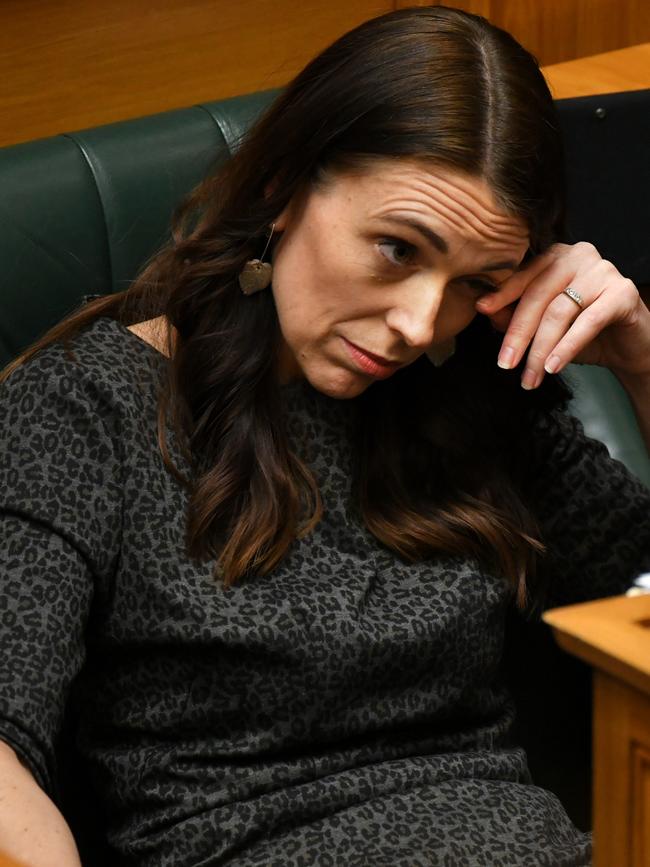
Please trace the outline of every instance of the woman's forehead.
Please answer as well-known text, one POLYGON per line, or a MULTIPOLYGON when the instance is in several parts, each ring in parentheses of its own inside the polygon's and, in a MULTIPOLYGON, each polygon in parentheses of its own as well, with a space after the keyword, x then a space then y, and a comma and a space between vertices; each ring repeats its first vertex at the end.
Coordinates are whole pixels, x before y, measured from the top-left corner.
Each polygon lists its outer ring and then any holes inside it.
POLYGON ((372 219, 410 221, 426 225, 431 223, 444 224, 448 232, 478 242, 494 243, 525 252, 529 236, 526 224, 520 217, 511 215, 497 203, 495 195, 485 179, 421 161, 400 159, 378 161, 341 177, 343 198, 346 205, 359 210, 372 219))

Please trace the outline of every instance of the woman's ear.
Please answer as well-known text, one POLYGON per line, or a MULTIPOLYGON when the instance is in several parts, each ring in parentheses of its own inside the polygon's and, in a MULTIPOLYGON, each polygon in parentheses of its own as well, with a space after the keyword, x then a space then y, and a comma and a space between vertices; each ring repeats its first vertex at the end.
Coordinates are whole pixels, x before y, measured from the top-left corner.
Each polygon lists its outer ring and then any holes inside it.
POLYGON ((274 226, 274 230, 279 232, 285 230, 287 226, 289 218, 289 205, 287 205, 279 215, 273 220, 274 226))
MULTIPOLYGON (((301 212, 308 200, 311 189, 311 184, 307 181, 299 185, 294 191, 289 201, 283 209, 273 221, 275 225, 275 231, 279 232, 284 231, 292 220, 299 220, 301 212)), ((276 181, 271 181, 265 187, 265 197, 268 201, 276 189, 276 181)))
MULTIPOLYGON (((274 231, 283 231, 286 227, 289 215, 289 205, 287 205, 279 215, 273 221, 274 227, 274 231)), ((276 190, 277 185, 277 181, 273 180, 265 185, 264 192, 265 199, 268 201, 276 190)))

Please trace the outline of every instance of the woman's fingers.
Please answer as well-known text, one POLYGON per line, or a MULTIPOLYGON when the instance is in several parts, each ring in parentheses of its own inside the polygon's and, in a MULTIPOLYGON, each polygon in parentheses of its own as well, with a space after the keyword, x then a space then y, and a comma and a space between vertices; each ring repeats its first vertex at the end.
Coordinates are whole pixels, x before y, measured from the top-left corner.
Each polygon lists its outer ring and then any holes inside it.
MULTIPOLYGON (((523 298, 519 305, 504 339, 504 347, 514 344, 514 364, 518 364, 527 350, 526 366, 522 379, 522 386, 527 389, 536 388, 541 382, 545 372, 556 372, 572 359, 557 355, 556 347, 579 317, 592 308, 597 299, 604 294, 604 289, 615 270, 609 261, 600 260, 570 280, 570 287, 580 302, 567 295, 568 279, 566 274, 559 284, 552 268, 542 273, 528 303, 524 303, 527 299, 523 298), (551 371, 546 364, 557 369, 551 371)), ((586 320, 593 319, 592 339, 596 337, 609 321, 614 321, 619 312, 615 297, 608 295, 605 311, 599 306, 594 313, 590 313, 586 320), (606 317, 601 321, 603 311, 606 317)))
POLYGON ((488 296, 492 304, 492 310, 486 310, 484 305, 477 304, 477 308, 488 315, 496 328, 506 319, 502 318, 504 302, 516 292, 515 299, 507 308, 509 321, 498 359, 499 365, 506 369, 516 367, 524 356, 544 316, 552 305, 551 318, 557 319, 558 325, 570 326, 569 316, 578 308, 575 303, 565 296, 558 299, 559 287, 565 288, 575 275, 575 268, 570 260, 557 261, 555 257, 546 256, 536 267, 514 275, 505 281, 498 293, 488 296))
POLYGON ((559 342, 576 321, 581 314, 581 307, 563 292, 552 300, 544 313, 535 333, 526 361, 526 366, 522 379, 522 386, 527 389, 536 388, 541 382, 545 372, 557 372, 546 369, 545 365, 553 358, 553 363, 557 363, 554 352, 559 342))
POLYGON ((593 245, 582 242, 573 246, 557 244, 546 254, 532 261, 529 266, 506 280, 498 292, 477 302, 477 308, 489 317, 494 327, 506 331, 497 363, 507 369, 517 366, 527 352, 526 368, 522 377, 522 386, 528 389, 538 387, 546 373, 560 372, 572 359, 590 363, 611 363, 612 348, 607 337, 610 325, 623 325, 634 313, 637 291, 632 282, 622 277, 612 263, 602 259, 593 245), (566 291, 569 287, 578 294, 575 300, 566 291))
POLYGON ((555 346, 549 351, 537 383, 541 382, 545 371, 549 373, 556 373, 577 356, 589 345, 612 319, 612 305, 604 292, 584 311, 576 319, 573 324, 555 346))
POLYGON ((554 248, 567 245, 555 245, 546 252, 532 259, 527 266, 516 272, 504 281, 497 291, 484 296, 477 301, 477 308, 483 313, 491 316, 503 308, 510 305, 519 300, 529 286, 538 276, 555 262, 558 251, 554 248))
MULTIPOLYGON (((591 303, 583 309, 571 327, 562 334, 544 362, 544 370, 549 373, 558 373, 571 361, 577 360, 583 363, 602 364, 606 362, 611 363, 616 360, 616 352, 609 337, 612 325, 625 327, 626 322, 630 322, 638 306, 638 292, 632 281, 624 278, 616 271, 616 278, 611 281, 591 303), (606 348, 608 357, 604 358, 606 348)), ((553 335, 549 343, 555 342, 553 335)), ((548 350, 548 345, 540 351, 548 350)))

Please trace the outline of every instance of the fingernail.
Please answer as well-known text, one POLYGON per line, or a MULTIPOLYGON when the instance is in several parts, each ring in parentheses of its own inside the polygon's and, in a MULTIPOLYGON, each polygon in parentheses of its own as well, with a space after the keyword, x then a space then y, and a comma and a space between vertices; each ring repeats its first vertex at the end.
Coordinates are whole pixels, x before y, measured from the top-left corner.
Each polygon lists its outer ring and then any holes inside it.
POLYGON ((515 354, 515 350, 511 347, 505 347, 500 350, 497 364, 501 368, 506 369, 510 369, 513 365, 515 354))
POLYGON ((478 299, 476 302, 476 306, 480 308, 485 309, 489 308, 491 303, 491 298, 489 296, 478 299))
POLYGON ((547 373, 551 374, 556 373, 560 366, 561 360, 559 356, 553 355, 547 362, 544 367, 547 373))
POLYGON ((527 368, 524 373, 521 384, 525 390, 532 390, 536 385, 538 377, 537 373, 533 369, 527 368))

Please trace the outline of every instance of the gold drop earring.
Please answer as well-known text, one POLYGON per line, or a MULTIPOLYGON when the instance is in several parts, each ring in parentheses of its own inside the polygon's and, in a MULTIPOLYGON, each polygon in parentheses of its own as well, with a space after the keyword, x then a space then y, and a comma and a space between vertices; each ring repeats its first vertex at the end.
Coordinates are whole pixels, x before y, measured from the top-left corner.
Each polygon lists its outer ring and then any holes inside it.
POLYGON ((267 251, 274 231, 275 223, 273 223, 261 259, 253 259, 246 262, 242 270, 238 276, 238 281, 242 292, 246 295, 251 295, 266 288, 270 285, 272 277, 272 263, 262 261, 267 251))

